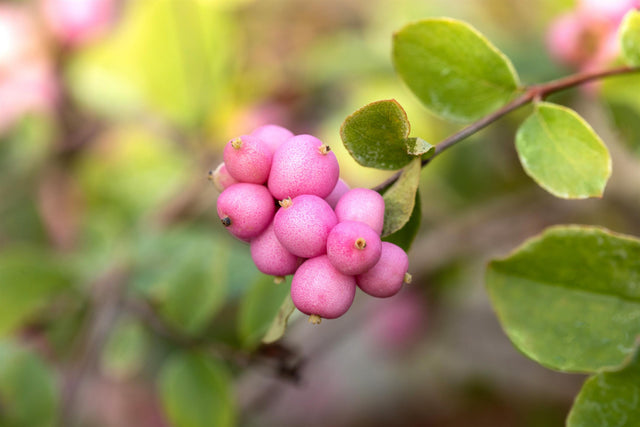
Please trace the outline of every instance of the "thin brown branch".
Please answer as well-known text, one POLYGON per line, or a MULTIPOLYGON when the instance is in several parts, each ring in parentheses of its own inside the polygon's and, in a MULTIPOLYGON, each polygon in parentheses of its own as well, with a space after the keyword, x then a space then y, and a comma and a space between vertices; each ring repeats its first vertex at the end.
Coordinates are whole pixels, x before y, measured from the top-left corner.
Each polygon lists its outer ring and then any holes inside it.
MULTIPOLYGON (((502 107, 471 124, 441 141, 436 146, 435 153, 431 158, 422 160, 422 167, 426 166, 429 162, 447 149, 483 129, 489 125, 513 111, 533 101, 544 98, 554 93, 573 88, 594 81, 609 77, 640 72, 640 67, 619 66, 614 68, 603 70, 579 73, 545 83, 529 86, 517 97, 502 107)), ((400 172, 398 172, 382 183, 372 188, 377 191, 384 189, 393 183, 398 179, 400 172)))

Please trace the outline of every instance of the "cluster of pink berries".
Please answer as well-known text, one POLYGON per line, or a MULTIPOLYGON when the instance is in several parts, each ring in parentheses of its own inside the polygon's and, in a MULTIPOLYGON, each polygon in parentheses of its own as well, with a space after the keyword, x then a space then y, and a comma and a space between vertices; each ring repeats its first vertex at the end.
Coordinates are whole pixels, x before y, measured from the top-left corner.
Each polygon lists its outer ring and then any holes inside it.
POLYGON ((294 305, 302 312, 311 316, 309 322, 319 323, 322 318, 332 319, 343 315, 353 303, 357 286, 367 294, 377 297, 389 297, 397 293, 405 282, 409 282, 407 254, 398 246, 381 240, 385 208, 382 196, 373 190, 362 188, 349 189, 348 185, 339 178, 339 167, 335 154, 318 139, 310 135, 294 135, 287 129, 274 125, 266 125, 230 141, 224 149, 224 162, 209 175, 221 193, 217 202, 217 211, 223 226, 236 237, 249 243, 253 261, 261 272, 280 278, 292 274, 291 295, 294 305))

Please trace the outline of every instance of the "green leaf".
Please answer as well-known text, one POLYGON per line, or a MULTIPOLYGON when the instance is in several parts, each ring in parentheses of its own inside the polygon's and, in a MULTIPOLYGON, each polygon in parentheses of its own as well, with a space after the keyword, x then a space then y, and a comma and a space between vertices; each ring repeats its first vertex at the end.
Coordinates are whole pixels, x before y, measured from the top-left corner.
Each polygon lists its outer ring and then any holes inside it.
POLYGON ((235 425, 236 416, 230 377, 225 366, 203 355, 195 354, 179 353, 170 358, 161 369, 159 384, 161 400, 165 411, 172 426, 177 427, 230 427, 235 425))
POLYGON ((606 146, 589 125, 576 113, 571 109, 550 103, 542 102, 535 106, 535 110, 520 127, 516 135, 516 148, 522 165, 526 173, 543 188, 555 196, 570 199, 576 199, 592 197, 601 197, 611 172, 611 160, 606 146))
POLYGON ((505 331, 516 347, 529 357, 547 367, 563 371, 578 372, 595 372, 616 369, 628 362, 632 356, 640 333, 640 240, 593 227, 579 226, 563 226, 549 228, 541 235, 526 242, 507 258, 489 263, 486 280, 492 304, 505 331))
POLYGON ((416 190, 414 206, 413 210, 407 223, 402 228, 391 234, 383 238, 383 240, 398 245, 406 251, 409 250, 419 230, 422 218, 420 192, 416 190))
POLYGON ((0 299, 2 306, 0 313, 0 337, 10 333, 36 312, 47 304, 55 294, 70 287, 72 283, 72 276, 68 269, 55 259, 48 253, 30 249, 15 249, 0 254, 0 299))
POLYGON ((627 63, 634 66, 640 66, 640 11, 636 10, 631 10, 625 17, 620 27, 620 35, 622 51, 623 56, 627 63))
POLYGON ((512 99, 519 85, 517 75, 509 59, 475 29, 466 23, 448 18, 431 18, 407 25, 394 35, 393 46, 393 61, 398 74, 421 101, 435 113, 447 119, 464 122, 470 122, 487 114, 500 107, 512 99))
POLYGON ((586 380, 575 401, 567 420, 567 427, 637 427, 640 419, 640 406, 637 401, 640 394, 640 362, 636 356, 635 360, 621 371, 603 373, 593 376, 586 380))
POLYGON ((287 303, 286 299, 290 299, 289 292, 291 287, 285 282, 274 284, 274 276, 260 275, 259 278, 244 297, 241 303, 238 316, 238 333, 243 345, 250 348, 258 345, 261 339, 266 336, 267 332, 271 332, 270 339, 275 337, 274 342, 278 337, 276 331, 269 330, 274 326, 274 321, 284 328, 283 322, 286 326, 286 314, 282 319, 282 323, 277 319, 285 314, 282 309, 286 310, 287 303))
POLYGON ((613 123, 623 142, 630 151, 637 156, 640 156, 640 111, 632 105, 624 102, 611 101, 607 103, 613 123))
POLYGON ((353 158, 363 166, 386 170, 397 170, 408 164, 416 156, 427 152, 431 149, 431 145, 420 139, 408 137, 410 130, 410 125, 406 113, 396 100, 384 100, 371 103, 361 108, 346 118, 341 127, 340 132, 343 143, 353 158))
POLYGON ((149 110, 180 125, 187 126, 199 126, 212 112, 226 107, 232 90, 230 65, 234 60, 233 38, 235 21, 216 6, 217 1, 158 0, 153 2, 127 2, 123 6, 117 29, 98 43, 92 43, 84 49, 74 52, 67 70, 69 76, 68 81, 75 96, 83 103, 102 113, 121 118, 131 117, 141 113, 148 116, 149 110))
POLYGON ((387 189, 383 195, 385 203, 384 222, 382 236, 385 237, 401 229, 409 220, 414 209, 415 201, 415 197, 419 184, 421 168, 421 158, 416 158, 407 166, 403 170, 397 181, 387 189))
POLYGON ((198 335, 203 331, 224 303, 227 295, 227 267, 229 256, 227 249, 221 240, 208 235, 205 230, 185 228, 172 230, 146 239, 139 249, 137 270, 133 280, 134 288, 147 296, 162 316, 166 320, 174 327, 191 335, 198 335))
POLYGON ((56 382, 53 372, 43 362, 38 356, 8 341, 0 341, 0 425, 14 427, 53 427, 56 423, 58 404, 56 382))
POLYGON ((101 368, 105 371, 107 375, 119 380, 130 378, 140 371, 144 366, 147 347, 147 338, 144 327, 137 320, 130 318, 122 318, 118 322, 109 337, 101 356, 101 368))
POLYGON ((271 324, 262 339, 262 343, 268 344, 272 343, 280 339, 285 333, 288 321, 295 309, 295 305, 294 305, 290 295, 287 295, 271 324))

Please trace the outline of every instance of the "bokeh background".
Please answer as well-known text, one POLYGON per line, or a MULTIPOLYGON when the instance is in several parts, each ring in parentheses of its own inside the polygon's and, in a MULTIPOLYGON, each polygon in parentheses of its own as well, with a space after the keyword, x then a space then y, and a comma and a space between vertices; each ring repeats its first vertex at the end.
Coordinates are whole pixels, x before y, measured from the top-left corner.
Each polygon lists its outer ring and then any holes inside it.
POLYGON ((596 224, 640 236, 640 80, 631 76, 565 92, 552 98, 581 112, 605 140, 613 156, 613 175, 602 200, 560 201, 536 186, 522 171, 513 144, 515 130, 528 111, 524 107, 438 157, 423 171, 421 189, 423 223, 409 256, 413 283, 392 299, 378 301, 359 292, 353 307, 344 317, 313 327, 297 312, 285 336, 276 346, 258 346, 259 335, 287 291, 263 281, 251 261, 247 246, 227 236, 215 213, 216 190, 206 176, 222 159, 222 147, 230 139, 269 122, 320 137, 338 155, 342 176, 351 186, 374 187, 389 174, 357 166, 342 146, 338 130, 345 117, 368 102, 395 97, 406 109, 415 135, 434 144, 460 128, 428 114, 394 73, 390 57, 392 33, 408 22, 430 16, 448 16, 469 21, 510 57, 526 85, 615 62, 615 52, 592 63, 607 30, 600 23, 582 34, 580 55, 566 56, 549 31, 557 18, 578 8, 575 1, 443 0, 28 0, 0 2, 0 425, 133 426, 206 425, 281 426, 561 426, 584 377, 548 371, 516 352, 500 328, 482 285, 486 261, 505 254, 549 225, 564 223, 596 224), (166 361, 187 350, 197 352, 222 381, 176 381, 166 361), (211 421, 174 421, 186 402, 197 413, 200 404, 212 407, 211 421))

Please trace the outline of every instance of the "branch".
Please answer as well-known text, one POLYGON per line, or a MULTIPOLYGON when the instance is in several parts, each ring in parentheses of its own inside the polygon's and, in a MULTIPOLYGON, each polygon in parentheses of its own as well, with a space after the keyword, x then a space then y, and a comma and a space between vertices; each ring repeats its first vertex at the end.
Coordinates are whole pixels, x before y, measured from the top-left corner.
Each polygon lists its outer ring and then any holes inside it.
MULTIPOLYGON (((435 153, 431 158, 422 160, 422 167, 426 166, 431 160, 449 148, 486 127, 511 112, 531 102, 543 99, 551 94, 578 86, 607 77, 628 74, 640 72, 640 67, 622 66, 601 71, 579 73, 545 83, 530 86, 526 88, 523 93, 502 107, 480 119, 441 141, 436 146, 435 153)), ((396 181, 400 175, 400 171, 384 182, 372 188, 377 191, 384 189, 396 181)))

